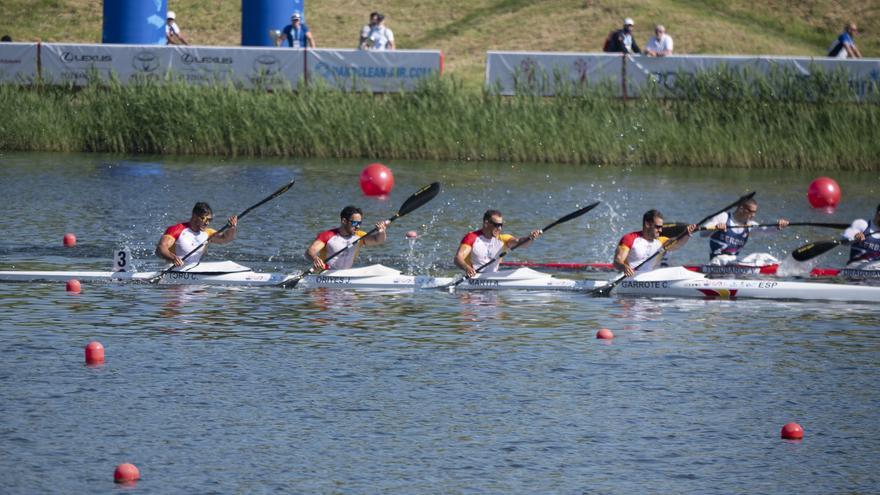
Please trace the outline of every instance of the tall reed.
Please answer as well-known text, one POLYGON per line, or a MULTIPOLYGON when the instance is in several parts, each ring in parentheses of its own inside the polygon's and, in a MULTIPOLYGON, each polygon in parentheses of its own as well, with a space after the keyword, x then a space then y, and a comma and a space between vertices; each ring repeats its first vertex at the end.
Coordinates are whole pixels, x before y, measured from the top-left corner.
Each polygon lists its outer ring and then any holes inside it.
POLYGON ((59 86, 0 86, 0 150, 77 151, 141 153, 507 161, 593 164, 684 165, 707 167, 740 167, 880 170, 880 140, 876 139, 880 115, 880 92, 872 86, 855 102, 853 89, 841 74, 820 75, 805 80, 783 72, 764 78, 724 70, 681 79, 674 93, 657 97, 650 94, 623 102, 611 87, 557 87, 557 96, 548 99, 537 92, 511 97, 465 90, 455 78, 428 79, 414 92, 382 95, 346 93, 315 84, 299 91, 283 89, 272 92, 239 89, 232 85, 192 86, 177 82, 138 85, 92 84, 81 89, 59 86))

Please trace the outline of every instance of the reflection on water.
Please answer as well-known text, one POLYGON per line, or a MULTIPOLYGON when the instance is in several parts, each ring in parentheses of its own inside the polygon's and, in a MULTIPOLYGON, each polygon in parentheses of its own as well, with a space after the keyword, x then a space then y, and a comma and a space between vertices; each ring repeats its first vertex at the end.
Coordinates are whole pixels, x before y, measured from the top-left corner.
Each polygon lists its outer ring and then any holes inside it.
MULTIPOLYGON (((634 493, 648 486, 656 493, 871 493, 880 482, 875 461, 880 432, 880 344, 876 309, 866 305, 633 298, 591 298, 571 293, 319 290, 91 284, 73 296, 60 284, 0 284, 0 392, 0 478, 4 493, 113 491, 110 475, 116 463, 134 461, 145 475, 137 489, 172 494, 184 486, 217 492, 388 493, 634 493), (83 367, 82 347, 93 338, 104 343, 108 362, 99 370, 83 367), (778 440, 779 427, 798 420, 808 432, 804 442, 789 445, 778 440), (597 341, 594 333, 603 326, 616 332, 613 342, 597 341)), ((164 227, 185 218, 195 199, 208 199, 220 217, 237 212, 296 175, 294 190, 251 213, 233 244, 212 247, 212 259, 233 259, 261 270, 293 272, 303 269, 302 253, 318 231, 336 223, 339 209, 349 202, 363 206, 367 218, 386 218, 430 175, 445 187, 433 203, 393 223, 387 247, 364 249, 361 263, 382 263, 416 273, 456 273, 451 260, 456 244, 490 206, 505 211, 505 230, 523 234, 595 198, 606 202, 591 214, 560 227, 510 257, 550 261, 606 260, 621 234, 636 228, 643 209, 659 207, 673 220, 689 219, 725 198, 761 183, 761 212, 803 220, 817 219, 826 214, 803 210, 803 191, 792 184, 810 179, 795 172, 644 170, 548 166, 531 168, 486 164, 394 164, 397 188, 387 200, 360 197, 356 180, 361 164, 353 162, 255 162, 51 155, 0 156, 0 194, 12 199, 0 224, 0 268, 107 268, 113 249, 122 242, 146 259, 164 227), (81 243, 74 249, 60 248, 61 235, 75 231, 81 243), (415 241, 403 237, 407 229, 420 233, 415 241)), ((863 215, 865 198, 876 197, 876 177, 841 173, 837 178, 849 196, 834 220, 863 215)), ((782 232, 771 241, 771 251, 790 249, 821 232, 782 232)), ((695 239, 675 260, 700 260, 708 248, 695 239)), ((156 261, 140 259, 144 270, 156 261)))

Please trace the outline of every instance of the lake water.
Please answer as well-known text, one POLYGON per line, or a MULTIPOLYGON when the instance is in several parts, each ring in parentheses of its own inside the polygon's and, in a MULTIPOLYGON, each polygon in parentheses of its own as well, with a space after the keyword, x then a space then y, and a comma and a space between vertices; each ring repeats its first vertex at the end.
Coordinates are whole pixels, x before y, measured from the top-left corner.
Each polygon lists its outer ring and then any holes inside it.
MULTIPOLYGON (((80 295, 66 294, 63 284, 0 284, 0 493, 114 492, 113 469, 120 462, 135 462, 143 477, 134 490, 146 493, 799 493, 876 493, 880 437, 880 319, 874 306, 833 303, 592 298, 570 293, 405 293, 87 284, 80 295), (97 369, 83 366, 83 346, 95 338, 106 347, 107 363, 97 369), (790 420, 800 422, 806 433, 803 442, 781 441, 778 430, 790 420), (594 339, 601 326, 616 332, 611 343, 594 339)), ((187 219, 194 201, 210 201, 218 219, 241 211, 295 177, 293 189, 242 219, 236 243, 211 247, 210 260, 230 259, 261 270, 293 272, 303 268, 302 252, 318 231, 337 225, 339 209, 350 203, 363 206, 367 223, 391 216, 407 196, 430 181, 441 181, 444 191, 429 204, 392 224, 387 246, 363 249, 360 263, 381 263, 415 273, 453 274, 452 256, 461 236, 479 225, 484 209, 502 209, 506 231, 523 235, 597 199, 604 203, 584 217, 558 227, 508 259, 547 261, 609 261, 618 237, 639 227, 643 210, 658 207, 670 221, 695 221, 754 189, 761 206, 757 220, 844 221, 870 216, 880 199, 877 174, 835 173, 845 199, 833 214, 808 209, 804 191, 816 173, 458 163, 391 163, 397 184, 389 199, 363 198, 356 179, 365 162, 143 157, 48 154, 0 154, 0 192, 6 208, 0 222, 0 269, 108 269, 114 248, 129 247, 143 270, 159 265, 150 255, 164 227, 187 219), (71 250, 60 246, 64 232, 76 232, 79 244, 71 250), (417 242, 403 238, 408 229, 420 232, 417 242)), ((802 244, 837 232, 817 229, 791 229, 765 237, 754 236, 747 249, 782 255, 802 244)), ((695 239, 672 259, 685 264, 706 260, 706 240, 695 239)), ((846 259, 842 251, 821 258, 824 266, 838 265, 846 259)))

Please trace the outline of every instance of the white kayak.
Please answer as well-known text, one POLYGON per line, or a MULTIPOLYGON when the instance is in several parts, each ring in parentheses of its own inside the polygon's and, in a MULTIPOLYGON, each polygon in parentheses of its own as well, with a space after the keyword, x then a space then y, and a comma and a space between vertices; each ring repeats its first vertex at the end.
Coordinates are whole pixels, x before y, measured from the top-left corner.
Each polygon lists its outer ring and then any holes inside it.
POLYGON ((622 281, 615 290, 622 295, 661 297, 688 297, 718 299, 761 299, 784 300, 818 300, 856 302, 880 302, 880 287, 845 284, 806 282, 793 282, 774 280, 745 280, 708 278, 703 274, 694 272, 682 267, 672 267, 659 269, 622 281))

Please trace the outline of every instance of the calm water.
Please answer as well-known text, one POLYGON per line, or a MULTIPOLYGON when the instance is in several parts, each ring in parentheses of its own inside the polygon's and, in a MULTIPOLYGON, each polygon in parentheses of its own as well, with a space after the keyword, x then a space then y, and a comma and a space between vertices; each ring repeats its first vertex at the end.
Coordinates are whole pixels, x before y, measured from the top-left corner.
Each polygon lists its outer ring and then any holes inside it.
MULTIPOLYGON (((843 304, 589 298, 577 294, 507 293, 494 294, 402 293, 88 285, 80 295, 67 295, 62 284, 0 284, 0 477, 3 493, 110 492, 116 463, 137 463, 144 477, 134 490, 146 493, 836 493, 877 492, 880 433, 880 318, 873 307, 843 304), (92 338, 106 346, 107 363, 98 369, 84 367, 82 347, 92 338), (803 442, 780 441, 779 428, 793 420, 807 430, 803 442), (593 338, 598 327, 613 328, 617 337, 609 344, 593 338)), ((128 246, 146 269, 157 265, 149 256, 163 228, 186 218, 194 200, 209 200, 218 219, 243 210, 296 176, 295 188, 242 220, 237 242, 212 248, 211 259, 230 259, 264 270, 296 271, 303 265, 302 252, 318 230, 336 225, 339 210, 349 202, 363 206, 368 221, 390 216, 413 190, 436 179, 445 187, 437 200, 393 224, 387 246, 363 251, 361 262, 379 262, 414 272, 449 274, 457 241, 491 206, 505 212, 505 230, 524 234, 596 199, 605 203, 587 216, 552 230, 536 244, 508 258, 548 261, 608 261, 617 237, 638 227, 643 210, 658 206, 670 220, 694 221, 750 190, 758 190, 759 219, 845 221, 869 215, 880 199, 877 174, 834 174, 844 190, 844 202, 834 215, 805 209, 804 190, 815 174, 444 163, 392 163, 397 185, 388 200, 362 198, 356 181, 362 162, 137 158, 91 155, 26 155, 0 155, 0 192, 6 207, 0 222, 0 269, 108 269, 113 249, 128 246), (61 248, 61 236, 69 230, 80 238, 76 249, 61 248), (402 236, 408 229, 421 232, 414 244, 402 236)), ((777 235, 753 238, 748 251, 768 251, 780 257, 798 245, 834 232, 790 229, 777 235)), ((697 263, 706 257, 706 243, 695 238, 674 260, 697 263)), ((842 252, 823 257, 823 266, 842 262, 842 252)))

